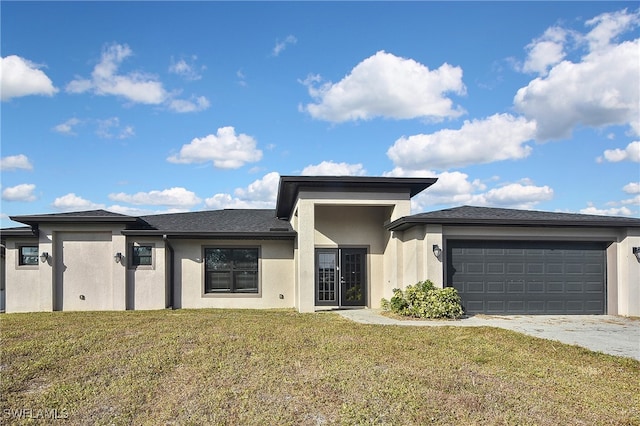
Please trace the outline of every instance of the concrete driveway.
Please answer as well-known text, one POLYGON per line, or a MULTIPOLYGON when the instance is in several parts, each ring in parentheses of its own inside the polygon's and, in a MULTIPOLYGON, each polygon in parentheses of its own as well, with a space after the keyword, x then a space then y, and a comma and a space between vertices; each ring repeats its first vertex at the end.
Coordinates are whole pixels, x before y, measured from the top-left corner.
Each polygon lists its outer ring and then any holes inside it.
POLYGON ((557 341, 568 344, 581 346, 591 350, 618 356, 629 357, 640 360, 640 320, 614 316, 534 315, 496 316, 479 315, 454 321, 416 321, 391 319, 382 315, 380 310, 372 309, 350 309, 335 311, 346 318, 361 323, 369 324, 415 326, 486 326, 503 328, 533 336, 557 341))

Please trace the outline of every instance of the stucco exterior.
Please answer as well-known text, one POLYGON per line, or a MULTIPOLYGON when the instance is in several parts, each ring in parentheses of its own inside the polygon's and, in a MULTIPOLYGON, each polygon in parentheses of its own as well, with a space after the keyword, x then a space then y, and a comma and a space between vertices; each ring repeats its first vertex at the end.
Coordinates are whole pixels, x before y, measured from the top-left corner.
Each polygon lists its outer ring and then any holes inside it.
POLYGON ((640 230, 631 228, 615 229, 611 228, 539 227, 476 226, 421 225, 412 227, 406 231, 395 232, 394 238, 398 238, 402 243, 402 268, 401 278, 398 282, 403 288, 423 279, 429 279, 440 288, 444 285, 447 241, 455 239, 476 240, 552 241, 578 241, 601 242, 606 243, 607 313, 611 315, 638 316, 640 312, 640 264, 632 253, 632 247, 640 247, 640 230), (437 259, 433 252, 433 245, 438 245, 442 250, 442 255, 437 259))
POLYGON ((396 280, 395 258, 397 247, 391 243, 391 232, 384 230, 384 224, 410 213, 410 198, 408 193, 396 192, 385 193, 326 191, 299 191, 298 200, 291 219, 291 225, 298 234, 295 257, 296 269, 296 308, 302 312, 314 312, 317 308, 314 303, 315 273, 315 249, 321 248, 359 247, 367 249, 367 300, 365 306, 377 307, 381 298, 390 293, 396 280))
POLYGON ((174 303, 176 308, 250 308, 254 309, 269 308, 282 308, 293 307, 294 303, 293 269, 293 246, 290 241, 238 240, 214 240, 210 239, 194 240, 179 239, 169 241, 173 248, 176 265, 174 273, 175 297, 174 303), (259 292, 255 294, 204 294, 204 282, 203 251, 204 247, 258 247, 260 252, 259 271, 260 277, 259 292))
POLYGON ((174 308, 294 308, 302 313, 349 305, 377 308, 382 298, 390 298, 394 288, 403 288, 429 278, 439 288, 447 285, 447 250, 449 242, 457 240, 538 241, 574 241, 599 242, 606 254, 606 314, 640 316, 640 263, 633 253, 633 247, 640 247, 640 220, 628 218, 599 218, 591 216, 466 207, 411 216, 411 197, 433 184, 435 179, 324 177, 318 179, 282 177, 276 210, 226 210, 134 217, 101 211, 15 217, 26 227, 2 230, 3 258, 4 307, 6 312, 93 310, 140 310, 174 308), (250 292, 205 292, 205 270, 204 253, 207 248, 250 248, 258 253, 257 267, 258 287, 250 292), (345 294, 345 271, 340 253, 347 253, 363 267, 358 273, 359 299, 346 301, 339 297, 330 303, 319 297, 321 267, 318 255, 336 253, 335 292, 345 294), (24 246, 37 246, 38 256, 48 253, 45 261, 30 265, 19 265, 20 246, 24 246), (143 264, 134 265, 132 255, 134 247, 150 248, 152 257, 143 264), (442 251, 436 258, 434 246, 442 251))

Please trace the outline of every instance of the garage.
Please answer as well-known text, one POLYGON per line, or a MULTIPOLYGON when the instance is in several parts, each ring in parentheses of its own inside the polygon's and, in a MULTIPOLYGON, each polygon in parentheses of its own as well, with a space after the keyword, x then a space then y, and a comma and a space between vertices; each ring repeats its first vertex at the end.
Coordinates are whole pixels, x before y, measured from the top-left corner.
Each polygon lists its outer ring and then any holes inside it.
POLYGON ((458 290, 466 314, 563 314, 582 315, 605 314, 606 298, 606 243, 597 242, 456 240, 451 239, 446 242, 446 284, 458 290))

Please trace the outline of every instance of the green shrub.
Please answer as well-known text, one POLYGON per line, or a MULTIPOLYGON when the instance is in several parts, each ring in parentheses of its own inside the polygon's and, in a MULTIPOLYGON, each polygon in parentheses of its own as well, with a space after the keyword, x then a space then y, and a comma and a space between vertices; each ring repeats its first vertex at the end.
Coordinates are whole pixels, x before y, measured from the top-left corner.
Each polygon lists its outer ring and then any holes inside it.
POLYGON ((382 308, 400 315, 421 318, 441 319, 444 318, 455 319, 459 318, 463 315, 463 311, 457 290, 451 287, 442 289, 436 288, 431 281, 427 280, 418 283, 412 286, 408 286, 404 291, 397 289, 393 289, 393 296, 390 301, 382 299, 381 304, 382 308))

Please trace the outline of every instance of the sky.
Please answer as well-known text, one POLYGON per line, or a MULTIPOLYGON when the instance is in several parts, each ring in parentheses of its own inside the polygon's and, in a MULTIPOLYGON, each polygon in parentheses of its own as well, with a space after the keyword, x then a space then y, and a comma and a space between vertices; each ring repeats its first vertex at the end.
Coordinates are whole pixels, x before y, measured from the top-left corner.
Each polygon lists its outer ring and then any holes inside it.
POLYGON ((102 209, 132 215, 234 208, 274 208, 279 177, 301 175, 437 177, 438 182, 412 200, 412 214, 465 205, 640 217, 640 12, 637 2, 280 2, 1 2, 0 7, 1 226, 18 226, 8 216, 102 209))

